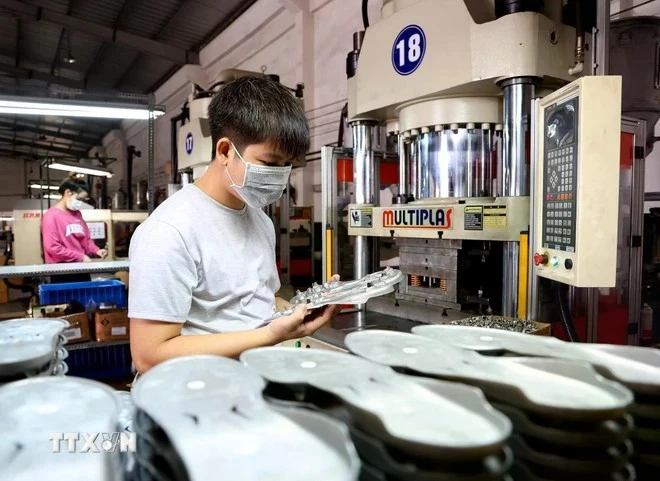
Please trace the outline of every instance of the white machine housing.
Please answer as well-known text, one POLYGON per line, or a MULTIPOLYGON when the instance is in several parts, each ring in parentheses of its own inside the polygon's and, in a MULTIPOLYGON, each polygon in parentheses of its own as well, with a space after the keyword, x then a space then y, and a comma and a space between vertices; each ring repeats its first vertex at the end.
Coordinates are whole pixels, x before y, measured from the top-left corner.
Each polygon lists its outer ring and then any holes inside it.
POLYGON ((369 27, 360 50, 357 73, 349 79, 348 116, 350 121, 365 119, 388 122, 388 130, 406 131, 455 123, 498 123, 502 122, 501 90, 496 83, 501 80, 518 77, 536 77, 552 88, 574 79, 568 72, 574 61, 575 29, 558 22, 560 11, 546 9, 545 15, 531 12, 512 14, 496 19, 494 15, 475 15, 480 24, 471 15, 486 2, 478 0, 410 0, 402 2, 387 2, 383 9, 384 19, 369 27), (409 75, 398 74, 393 65, 398 35, 408 26, 418 26, 425 34, 425 47, 419 66, 409 75))
POLYGON ((537 107, 536 157, 537 161, 536 177, 535 216, 536 244, 534 248, 537 275, 577 287, 614 287, 616 282, 619 203, 619 192, 621 112, 621 98, 622 82, 620 76, 596 76, 579 79, 540 100, 537 107), (547 122, 559 109, 575 110, 575 122, 573 132, 559 132, 547 122), (560 135, 568 140, 558 145, 560 135))
MULTIPOLYGON (((179 172, 192 172, 192 179, 196 180, 204 174, 214 156, 213 146, 210 129, 208 122, 208 110, 212 97, 208 96, 197 98, 195 86, 193 92, 188 98, 189 118, 184 124, 180 126, 177 135, 177 156, 179 172)), ((219 73, 214 82, 215 88, 221 88, 224 83, 246 76, 260 76, 265 75, 265 66, 261 73, 235 69, 228 69, 219 73)), ((304 165, 304 158, 293 163, 296 167, 304 165)), ((298 100, 302 103, 302 97, 298 100)))
POLYGON ((189 101, 190 120, 180 127, 177 135, 178 163, 178 167, 179 171, 192 170, 194 179, 199 178, 206 170, 212 157, 212 142, 210 130, 208 123, 208 107, 212 98, 202 98, 189 101))

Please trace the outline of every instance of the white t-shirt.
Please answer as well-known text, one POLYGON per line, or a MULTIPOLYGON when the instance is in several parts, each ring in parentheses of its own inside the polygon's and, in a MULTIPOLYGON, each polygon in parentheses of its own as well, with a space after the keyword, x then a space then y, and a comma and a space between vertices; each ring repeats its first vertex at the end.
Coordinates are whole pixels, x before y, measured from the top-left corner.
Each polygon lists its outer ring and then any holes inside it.
POLYGON ((129 318, 184 323, 182 334, 193 334, 247 330, 256 327, 272 316, 274 310, 275 294, 280 287, 275 255, 275 233, 273 223, 262 210, 246 207, 239 211, 224 207, 193 185, 189 185, 165 201, 136 231, 131 240, 130 249, 129 318))

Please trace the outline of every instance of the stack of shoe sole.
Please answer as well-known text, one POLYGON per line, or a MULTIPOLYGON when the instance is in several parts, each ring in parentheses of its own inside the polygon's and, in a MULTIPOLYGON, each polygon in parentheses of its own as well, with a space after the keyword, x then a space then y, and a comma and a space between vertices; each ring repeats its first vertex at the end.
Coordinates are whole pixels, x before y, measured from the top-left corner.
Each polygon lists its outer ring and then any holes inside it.
POLYGON ((359 473, 359 461, 345 426, 325 416, 298 409, 274 408, 265 402, 262 395, 266 383, 258 375, 237 361, 215 356, 192 356, 168 361, 153 368, 138 380, 132 392, 135 409, 133 427, 137 435, 137 451, 135 455, 134 479, 141 481, 204 481, 216 479, 239 481, 300 481, 304 480, 355 481, 359 473))
POLYGON ((629 462, 633 449, 629 438, 632 427, 632 419, 625 411, 632 401, 632 393, 620 384, 603 379, 586 363, 553 359, 503 358, 485 357, 471 351, 457 349, 428 338, 406 333, 373 330, 351 333, 344 340, 349 350, 357 355, 411 374, 461 382, 480 388, 494 407, 509 417, 515 430, 509 441, 516 460, 512 473, 515 480, 571 480, 576 479, 621 480, 632 479, 634 472, 629 462))
POLYGON ((364 481, 396 481, 431 480, 474 481, 507 480, 512 458, 506 442, 511 432, 511 423, 487 403, 479 390, 458 384, 401 375, 386 367, 346 354, 321 350, 300 350, 273 347, 249 350, 241 355, 241 360, 269 382, 265 394, 270 402, 305 407, 328 414, 348 425, 363 466, 360 479, 364 481))
POLYGON ((123 481, 124 476, 116 440, 105 439, 102 435, 116 432, 117 415, 119 411, 119 402, 112 389, 98 382, 78 378, 60 377, 40 377, 11 382, 0 388, 0 481, 19 481, 45 480, 52 481, 88 480, 103 481, 123 481))
MULTIPOLYGON (((133 425, 134 411, 134 407, 131 393, 124 391, 115 391, 115 394, 119 401, 121 408, 117 418, 117 432, 129 436, 134 433, 133 425)), ((132 477, 135 463, 133 451, 121 452, 121 459, 123 468, 129 481, 132 477)))
POLYGON ((66 321, 58 319, 17 319, 0 322, 0 385, 10 382, 27 378, 49 376, 64 376, 68 370, 65 360, 69 355, 64 347, 66 340, 62 333, 69 325, 66 321))
POLYGON ((625 386, 633 392, 635 400, 628 411, 633 416, 635 427, 631 434, 634 451, 632 460, 639 481, 656 480, 660 462, 660 352, 656 349, 632 346, 567 343, 552 337, 532 336, 504 331, 454 326, 420 326, 413 329, 414 333, 430 337, 448 345, 477 351, 485 354, 502 353, 530 356, 541 356, 589 363, 601 375, 625 386))

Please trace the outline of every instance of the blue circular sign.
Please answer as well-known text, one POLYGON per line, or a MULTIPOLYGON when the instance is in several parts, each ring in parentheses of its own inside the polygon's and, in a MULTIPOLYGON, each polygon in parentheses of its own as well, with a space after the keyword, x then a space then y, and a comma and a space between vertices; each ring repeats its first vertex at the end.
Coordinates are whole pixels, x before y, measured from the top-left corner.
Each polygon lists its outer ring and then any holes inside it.
POLYGON ((193 149, 193 137, 192 133, 188 133, 185 139, 185 149, 187 154, 189 155, 192 153, 193 149))
POLYGON ((391 60, 395 71, 401 75, 410 75, 419 67, 425 55, 426 43, 425 35, 422 29, 416 25, 408 25, 397 35, 392 48, 391 60))

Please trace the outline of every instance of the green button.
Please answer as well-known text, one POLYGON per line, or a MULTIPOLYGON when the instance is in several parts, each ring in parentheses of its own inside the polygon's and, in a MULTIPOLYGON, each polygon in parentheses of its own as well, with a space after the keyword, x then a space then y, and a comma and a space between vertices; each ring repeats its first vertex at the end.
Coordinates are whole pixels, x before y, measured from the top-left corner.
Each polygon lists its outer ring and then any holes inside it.
POLYGON ((301 347, 301 343, 300 341, 296 341, 294 345, 296 348, 301 347))
POLYGON ((554 267, 557 267, 559 264, 559 259, 555 256, 556 257, 552 257, 551 261, 551 265, 554 267))

